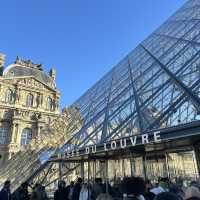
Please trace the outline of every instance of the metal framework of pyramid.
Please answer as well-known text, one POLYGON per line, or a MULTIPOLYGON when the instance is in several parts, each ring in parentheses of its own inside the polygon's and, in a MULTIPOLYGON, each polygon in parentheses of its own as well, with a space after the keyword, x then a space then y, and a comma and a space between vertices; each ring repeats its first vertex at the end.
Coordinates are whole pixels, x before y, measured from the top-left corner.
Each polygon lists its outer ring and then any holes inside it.
POLYGON ((170 127, 195 121, 200 119, 199 110, 200 112, 200 29, 200 0, 190 0, 179 10, 121 61, 108 73, 73 104, 80 108, 80 113, 84 120, 84 124, 82 128, 73 138, 80 147, 88 145, 97 144, 131 135, 144 133, 151 130, 170 127))
MULTIPOLYGON (((63 151, 75 145, 81 147, 94 144, 99 144, 131 135, 140 134, 153 130, 177 126, 181 124, 185 124, 200 120, 200 23, 200 0, 189 0, 173 15, 162 25, 115 66, 101 79, 75 102, 72 106, 77 107, 83 119, 83 125, 80 131, 73 134, 71 138, 61 149, 63 151)), ((40 175, 47 183, 49 170, 46 163, 37 168, 37 173, 34 171, 29 180, 40 175), (42 170, 46 170, 41 173, 42 170)), ((48 167, 53 165, 50 161, 48 167)))

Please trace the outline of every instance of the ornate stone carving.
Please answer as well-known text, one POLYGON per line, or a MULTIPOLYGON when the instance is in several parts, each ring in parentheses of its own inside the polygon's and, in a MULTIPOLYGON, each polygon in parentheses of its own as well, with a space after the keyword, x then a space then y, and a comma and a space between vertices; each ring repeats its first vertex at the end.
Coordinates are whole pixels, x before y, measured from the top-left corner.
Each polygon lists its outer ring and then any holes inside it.
POLYGON ((19 84, 29 86, 38 88, 43 89, 44 87, 44 85, 38 81, 33 78, 27 78, 29 79, 26 78, 22 80, 21 80, 18 82, 19 84))

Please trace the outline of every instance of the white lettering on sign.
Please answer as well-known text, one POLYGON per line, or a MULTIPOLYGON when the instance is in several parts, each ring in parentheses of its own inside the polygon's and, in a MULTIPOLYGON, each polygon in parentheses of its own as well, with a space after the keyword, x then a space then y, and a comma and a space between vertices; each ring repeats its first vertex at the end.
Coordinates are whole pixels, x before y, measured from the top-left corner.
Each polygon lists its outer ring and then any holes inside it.
POLYGON ((107 145, 108 144, 104 143, 104 151, 105 151, 109 150, 107 149, 107 145))
POLYGON ((85 148, 85 153, 88 154, 90 153, 90 148, 88 147, 85 148))
POLYGON ((133 137, 130 138, 132 146, 135 146, 136 145, 137 137, 138 136, 134 136, 134 140, 133 137))
POLYGON ((160 131, 156 131, 158 132, 154 132, 154 141, 157 142, 161 142, 160 131))
POLYGON ((111 144, 111 149, 114 150, 116 149, 117 145, 116 141, 112 141, 111 144))
MULTIPOLYGON (((161 141, 160 131, 156 131, 151 135, 145 134, 132 136, 128 138, 125 138, 118 140, 118 142, 114 140, 110 142, 110 145, 106 143, 103 143, 103 149, 104 151, 120 149, 125 149, 128 145, 129 143, 129 146, 135 146, 141 144, 147 144, 150 142, 161 142, 162 140, 161 141), (141 137, 141 141, 137 139, 141 137)), ((68 158, 81 155, 93 153, 99 152, 98 151, 96 144, 91 146, 85 147, 85 151, 84 153, 84 148, 81 154, 79 148, 69 151, 69 150, 65 152, 65 156, 68 158)), ((57 155, 60 156, 62 155, 57 155)))
POLYGON ((121 139, 120 142, 120 147, 122 148, 126 148, 127 144, 126 139, 121 139))
POLYGON ((143 134, 142 137, 142 144, 146 144, 149 143, 148 136, 148 134, 143 134))
POLYGON ((93 146, 92 147, 92 153, 96 153, 96 145, 95 145, 93 146))

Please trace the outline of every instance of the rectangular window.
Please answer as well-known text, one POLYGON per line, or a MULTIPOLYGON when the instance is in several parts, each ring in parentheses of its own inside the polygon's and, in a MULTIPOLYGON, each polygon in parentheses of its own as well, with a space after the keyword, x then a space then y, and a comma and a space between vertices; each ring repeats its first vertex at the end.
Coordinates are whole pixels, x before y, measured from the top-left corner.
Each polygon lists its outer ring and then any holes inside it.
POLYGON ((8 129, 4 127, 0 127, 0 144, 6 144, 7 142, 8 129))

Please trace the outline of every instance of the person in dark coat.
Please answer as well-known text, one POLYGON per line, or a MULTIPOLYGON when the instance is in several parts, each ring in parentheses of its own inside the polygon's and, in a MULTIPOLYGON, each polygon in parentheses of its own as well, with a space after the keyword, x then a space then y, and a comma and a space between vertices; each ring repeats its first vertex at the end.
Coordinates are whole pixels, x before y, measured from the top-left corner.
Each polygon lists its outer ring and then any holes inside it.
POLYGON ((31 193, 30 200, 48 200, 48 198, 47 194, 45 190, 45 187, 38 183, 37 182, 33 188, 32 195, 31 193))
POLYGON ((92 195, 91 193, 92 199, 97 199, 98 196, 103 193, 106 193, 106 185, 103 185, 102 180, 101 178, 95 178, 95 182, 92 189, 92 195))
POLYGON ((15 200, 29 200, 30 198, 28 191, 28 184, 29 183, 25 182, 23 183, 22 183, 18 190, 15 192, 12 199, 15 200))
POLYGON ((72 200, 72 196, 74 187, 74 181, 72 181, 71 180, 70 185, 69 184, 66 188, 68 192, 68 199, 71 200, 72 200))
POLYGON ((145 190, 146 188, 144 179, 140 177, 125 177, 123 180, 122 184, 122 188, 123 194, 127 195, 126 199, 128 200, 132 200, 145 199, 143 195, 145 194, 145 190))
POLYGON ((11 200, 10 184, 10 182, 8 179, 6 182, 5 180, 4 186, 0 192, 0 200, 11 200))
POLYGON ((55 191, 54 196, 54 200, 68 200, 69 193, 66 187, 66 185, 65 181, 62 180, 58 182, 58 189, 55 191))
POLYGON ((75 185, 74 186, 72 197, 72 200, 79 200, 80 193, 82 185, 82 178, 78 178, 78 179, 75 185))

